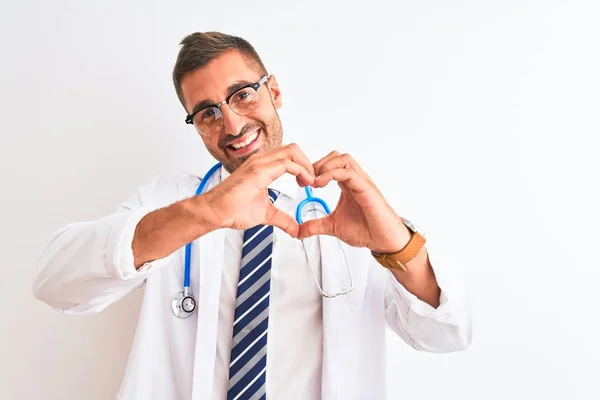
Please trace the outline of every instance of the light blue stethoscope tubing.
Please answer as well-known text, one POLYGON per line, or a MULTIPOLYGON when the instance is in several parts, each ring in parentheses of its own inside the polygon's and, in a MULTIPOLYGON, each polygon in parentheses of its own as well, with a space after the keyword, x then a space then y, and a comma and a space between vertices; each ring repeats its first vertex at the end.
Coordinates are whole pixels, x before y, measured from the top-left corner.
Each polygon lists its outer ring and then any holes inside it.
POLYGON ((316 202, 322 205, 326 213, 330 215, 331 211, 325 201, 312 195, 312 190, 310 186, 305 186, 305 192, 307 197, 303 201, 298 204, 296 211, 296 220, 299 225, 303 223, 302 215, 302 208, 307 204, 311 202, 316 202))
MULTIPOLYGON (((191 249, 192 243, 187 243, 185 251, 185 260, 184 283, 184 293, 187 295, 189 292, 190 283, 191 259, 191 249)), ((221 166, 221 163, 217 163, 210 169, 202 180, 196 191, 195 195, 197 196, 203 192, 209 180, 214 174, 221 166)))
MULTIPOLYGON (((307 255, 307 259, 319 292, 323 297, 330 298, 349 293, 353 288, 353 281, 352 272, 346 254, 340 241, 338 240, 339 245, 344 257, 350 278, 350 287, 337 293, 328 293, 324 292, 318 281, 315 271, 307 255)), ((325 201, 317 197, 313 196, 311 187, 307 186, 305 190, 307 198, 300 202, 296 209, 296 220, 299 224, 303 224, 302 211, 303 207, 312 202, 316 202, 322 206, 326 214, 331 214, 330 209, 325 201)), ((191 255, 191 251, 192 243, 187 243, 185 250, 185 260, 183 298, 190 296, 191 255)), ((195 193, 196 196, 202 194, 209 180, 222 165, 221 163, 217 163, 208 171, 202 180, 195 193)), ((306 255, 308 254, 304 238, 302 241, 306 255)))
MULTIPOLYGON (((319 283, 317 275, 308 255, 309 253, 305 241, 307 239, 302 239, 302 243, 304 248, 306 258, 312 273, 315 283, 320 294, 326 298, 334 298, 348 293, 353 290, 353 278, 352 271, 349 265, 348 258, 340 240, 337 241, 345 260, 346 266, 350 279, 350 287, 334 293, 329 293, 325 292, 319 283)), ((305 187, 306 198, 298 204, 296 211, 296 220, 299 225, 303 223, 302 212, 302 208, 309 203, 317 203, 322 206, 326 215, 330 215, 331 211, 325 201, 317 197, 314 197, 312 193, 312 189, 309 185, 305 187)), ((315 212, 321 212, 320 210, 314 209, 315 212)))

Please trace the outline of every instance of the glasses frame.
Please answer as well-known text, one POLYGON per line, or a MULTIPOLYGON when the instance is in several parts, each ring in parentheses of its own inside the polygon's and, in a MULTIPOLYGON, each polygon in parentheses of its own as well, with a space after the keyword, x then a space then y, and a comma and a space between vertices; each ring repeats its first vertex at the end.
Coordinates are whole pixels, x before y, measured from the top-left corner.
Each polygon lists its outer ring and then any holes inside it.
MULTIPOLYGON (((244 89, 249 88, 253 88, 259 97, 258 99, 260 103, 260 95, 258 95, 258 91, 261 86, 267 82, 269 75, 267 74, 261 78, 258 82, 248 84, 236 90, 227 96, 225 100, 202 108, 192 113, 187 115, 185 120, 186 124, 193 124, 193 120, 196 114, 200 113, 200 112, 212 107, 217 107, 222 115, 222 108, 225 104, 229 105, 231 110, 238 115, 242 116, 250 114, 253 110, 248 113, 244 114, 240 114, 233 109, 229 104, 230 100, 235 94, 244 89)), ((197 129, 201 134, 206 135, 201 132, 197 129)))

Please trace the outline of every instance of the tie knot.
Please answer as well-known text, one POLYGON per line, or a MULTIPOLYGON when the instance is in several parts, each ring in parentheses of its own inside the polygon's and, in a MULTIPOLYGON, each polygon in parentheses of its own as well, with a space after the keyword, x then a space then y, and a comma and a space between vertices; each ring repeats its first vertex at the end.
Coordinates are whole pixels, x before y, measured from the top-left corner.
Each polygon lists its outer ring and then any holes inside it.
POLYGON ((268 189, 268 194, 271 201, 273 203, 276 201, 279 194, 279 192, 273 189, 268 189))

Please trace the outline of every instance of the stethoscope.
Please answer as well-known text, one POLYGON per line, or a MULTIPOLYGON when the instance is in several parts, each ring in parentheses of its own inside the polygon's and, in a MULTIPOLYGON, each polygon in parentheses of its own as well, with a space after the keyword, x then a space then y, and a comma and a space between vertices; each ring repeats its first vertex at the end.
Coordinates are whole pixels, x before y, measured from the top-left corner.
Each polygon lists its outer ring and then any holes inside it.
MULTIPOLYGON (((191 259, 191 249, 192 243, 187 243, 185 250, 185 262, 183 290, 174 295, 171 302, 173 313, 180 318, 188 318, 193 314, 197 307, 197 303, 190 289, 191 259)), ((305 239, 302 240, 306 257, 319 293, 326 298, 334 298, 338 296, 346 294, 353 290, 353 278, 351 269, 344 248, 338 239, 338 243, 344 257, 350 278, 350 286, 338 292, 329 293, 324 291, 319 282, 316 273, 310 260, 306 246, 305 239)), ((322 206, 326 215, 330 214, 330 209, 325 201, 319 198, 313 196, 311 187, 305 187, 306 198, 297 205, 296 212, 296 220, 299 225, 303 223, 302 211, 305 206, 311 203, 317 203, 322 206)), ((195 196, 197 196, 203 192, 209 180, 221 166, 221 163, 216 163, 206 174, 202 180, 196 191, 195 196)), ((310 211, 323 212, 317 208, 314 208, 310 211)))

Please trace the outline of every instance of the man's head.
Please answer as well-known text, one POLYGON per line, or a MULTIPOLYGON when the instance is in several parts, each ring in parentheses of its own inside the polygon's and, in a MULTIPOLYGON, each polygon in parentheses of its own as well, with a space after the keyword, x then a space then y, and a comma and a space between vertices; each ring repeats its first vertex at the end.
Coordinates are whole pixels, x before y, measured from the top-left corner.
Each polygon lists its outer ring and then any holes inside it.
POLYGON ((269 76, 260 58, 252 46, 245 39, 216 32, 190 34, 184 39, 173 72, 173 80, 177 94, 188 114, 188 123, 193 123, 200 134, 208 150, 231 173, 253 153, 281 146, 282 140, 282 127, 277 111, 281 106, 281 94, 274 76, 269 76), (228 100, 228 104, 221 104, 224 100, 228 100))

